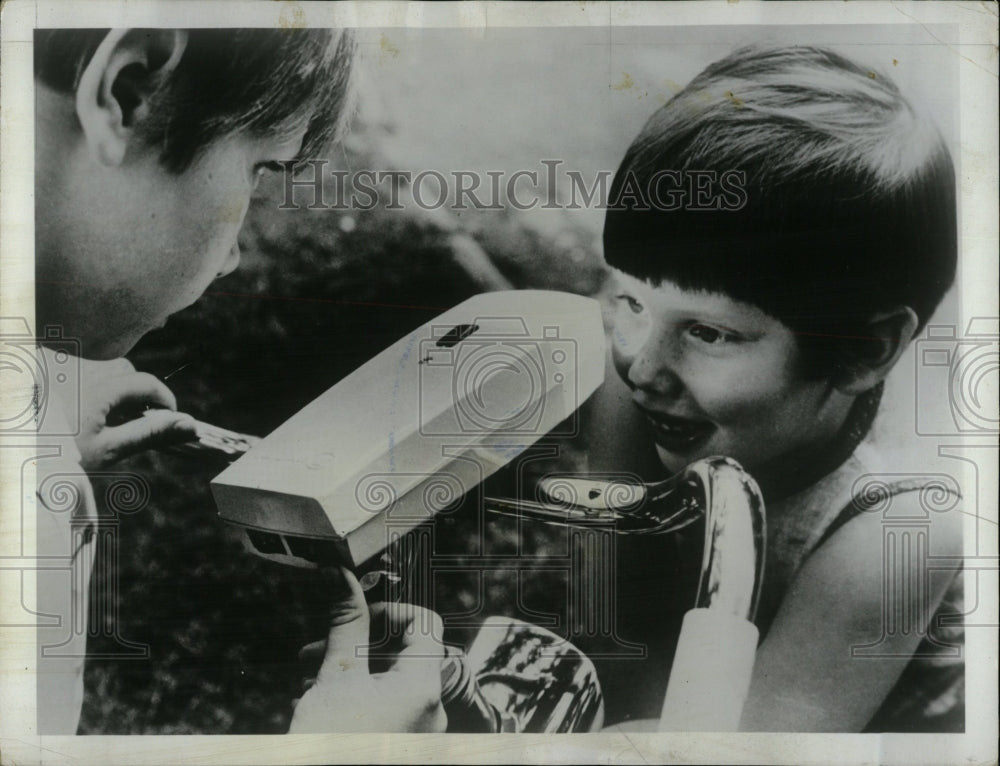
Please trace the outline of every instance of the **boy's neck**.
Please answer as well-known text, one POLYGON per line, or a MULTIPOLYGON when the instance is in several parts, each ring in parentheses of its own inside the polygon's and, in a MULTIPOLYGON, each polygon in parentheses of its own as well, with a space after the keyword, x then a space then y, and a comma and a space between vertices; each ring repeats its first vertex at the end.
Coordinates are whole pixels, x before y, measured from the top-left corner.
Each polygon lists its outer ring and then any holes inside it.
POLYGON ((884 387, 884 383, 880 383, 856 398, 835 436, 813 450, 797 451, 795 455, 768 470, 762 470, 755 477, 767 501, 772 502, 785 498, 807 488, 841 466, 853 453, 862 440, 867 436, 878 410, 884 387))

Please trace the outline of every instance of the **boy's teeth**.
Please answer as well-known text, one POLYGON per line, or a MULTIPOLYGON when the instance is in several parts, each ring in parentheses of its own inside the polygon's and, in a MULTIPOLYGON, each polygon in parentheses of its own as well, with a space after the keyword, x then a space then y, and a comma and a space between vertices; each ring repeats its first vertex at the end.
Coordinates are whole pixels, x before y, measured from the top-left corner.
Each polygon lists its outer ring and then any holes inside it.
POLYGON ((697 424, 683 424, 679 425, 669 424, 649 416, 647 416, 647 420, 656 430, 665 435, 673 437, 686 437, 696 435, 700 430, 697 424))
POLYGON ((672 432, 678 432, 686 429, 685 428, 677 426, 667 424, 661 421, 657 420, 653 418, 649 418, 649 421, 655 426, 661 430, 672 432))

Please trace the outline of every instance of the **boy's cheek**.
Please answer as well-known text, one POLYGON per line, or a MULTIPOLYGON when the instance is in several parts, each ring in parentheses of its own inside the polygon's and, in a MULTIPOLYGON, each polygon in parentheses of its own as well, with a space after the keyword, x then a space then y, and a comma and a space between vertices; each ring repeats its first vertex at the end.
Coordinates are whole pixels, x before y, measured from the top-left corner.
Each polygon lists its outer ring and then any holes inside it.
POLYGON ((745 429, 758 432, 770 430, 781 417, 782 407, 781 398, 773 393, 755 389, 740 376, 718 376, 699 385, 693 382, 688 391, 701 412, 719 428, 739 431, 745 429))
POLYGON ((630 385, 628 374, 633 358, 625 353, 620 347, 617 341, 613 340, 611 351, 611 361, 618 375, 625 383, 630 385))

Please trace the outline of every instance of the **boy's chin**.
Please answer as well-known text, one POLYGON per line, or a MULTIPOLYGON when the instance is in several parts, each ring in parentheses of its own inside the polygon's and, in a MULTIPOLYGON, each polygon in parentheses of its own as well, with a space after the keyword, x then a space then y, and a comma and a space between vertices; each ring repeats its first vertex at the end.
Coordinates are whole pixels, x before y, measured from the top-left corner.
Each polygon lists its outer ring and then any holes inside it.
POLYGON ((99 355, 91 358, 112 359, 123 357, 135 348, 137 344, 151 333, 162 328, 162 324, 157 326, 133 330, 106 341, 100 348, 99 355))
MULTIPOLYGON (((667 475, 672 476, 683 471, 687 466, 704 458, 726 454, 723 450, 700 450, 685 454, 671 452, 659 445, 655 445, 658 458, 667 475)), ((793 474, 795 470, 786 467, 782 468, 782 463, 772 461, 762 464, 737 455, 726 455, 734 460, 760 484, 770 481, 777 470, 777 476, 786 477, 793 474)))
MULTIPOLYGON (((719 450, 704 449, 694 450, 688 453, 678 453, 670 451, 658 444, 655 447, 660 463, 671 476, 682 471, 689 465, 701 459, 722 454, 719 450)), ((742 460, 736 459, 746 469, 746 463, 742 460)))
POLYGON ((106 339, 98 343, 84 344, 81 349, 81 354, 84 358, 97 361, 107 361, 124 357, 135 345, 139 338, 125 337, 116 337, 111 339, 106 339))
POLYGON ((668 472, 672 475, 681 471, 688 465, 701 457, 701 454, 688 457, 672 452, 657 444, 655 448, 660 462, 668 472))

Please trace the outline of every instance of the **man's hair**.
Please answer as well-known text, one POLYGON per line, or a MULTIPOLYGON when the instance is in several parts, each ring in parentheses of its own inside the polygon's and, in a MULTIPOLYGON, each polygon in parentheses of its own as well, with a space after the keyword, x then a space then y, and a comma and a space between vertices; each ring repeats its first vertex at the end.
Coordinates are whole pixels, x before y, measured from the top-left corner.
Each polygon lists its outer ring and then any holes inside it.
POLYGON ((826 376, 849 345, 839 340, 862 335, 865 322, 879 311, 903 304, 913 309, 922 328, 954 280, 957 255, 957 220, 954 170, 949 152, 936 128, 917 114, 890 79, 827 49, 799 47, 744 48, 709 66, 651 117, 627 152, 612 184, 610 198, 615 201, 631 182, 643 189, 663 171, 745 172, 745 199, 730 195, 729 209, 711 210, 640 205, 609 207, 604 226, 604 250, 609 265, 655 284, 667 280, 684 288, 719 292, 759 307, 798 333, 813 375, 826 376))
MULTIPOLYGON (((240 133, 256 137, 276 135, 307 127, 300 157, 315 156, 337 137, 348 119, 352 101, 351 74, 355 43, 349 30, 311 29, 190 29, 181 58, 169 75, 156 83, 150 98, 150 108, 139 126, 143 138, 152 145, 161 147, 161 163, 172 172, 183 172, 205 147, 224 137, 240 133)), ((82 74, 109 29, 44 29, 35 31, 34 46, 35 78, 54 89, 68 93, 75 92, 82 74)), ((151 35, 163 30, 147 30, 151 35)))

